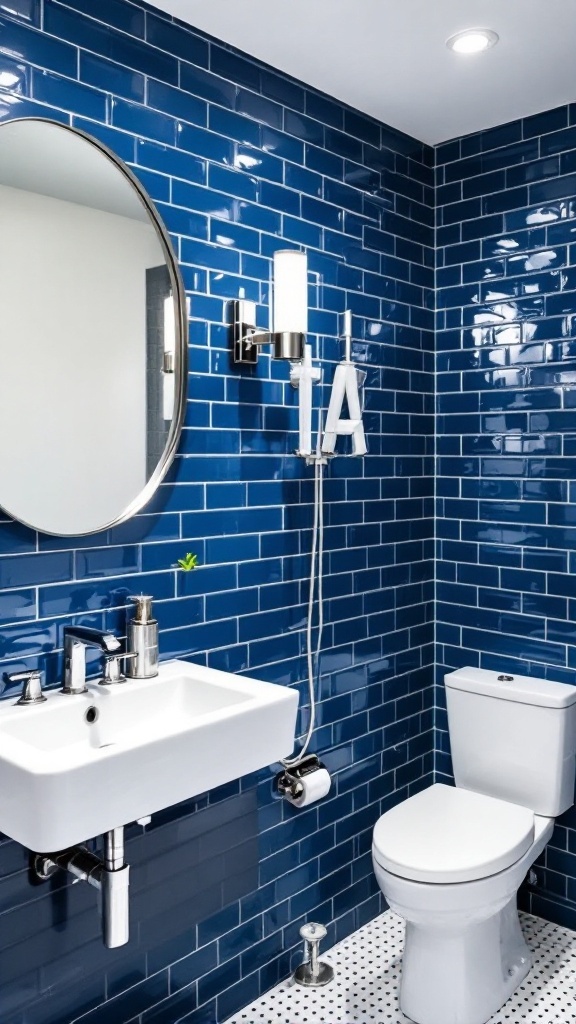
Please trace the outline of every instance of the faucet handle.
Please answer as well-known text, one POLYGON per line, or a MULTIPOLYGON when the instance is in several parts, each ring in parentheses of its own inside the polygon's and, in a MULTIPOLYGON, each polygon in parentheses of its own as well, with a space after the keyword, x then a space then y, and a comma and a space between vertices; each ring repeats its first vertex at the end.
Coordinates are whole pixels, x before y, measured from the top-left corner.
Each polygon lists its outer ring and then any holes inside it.
POLYGON ((7 681, 11 683, 19 682, 23 682, 22 694, 16 703, 18 705, 27 706, 45 702, 47 699, 42 691, 41 672, 38 670, 31 670, 6 675, 7 681))
POLYGON ((127 652, 125 653, 106 655, 105 658, 104 673, 103 678, 99 681, 99 685, 109 685, 127 682, 126 676, 122 670, 121 666, 121 662, 133 659, 137 657, 136 652, 127 652))

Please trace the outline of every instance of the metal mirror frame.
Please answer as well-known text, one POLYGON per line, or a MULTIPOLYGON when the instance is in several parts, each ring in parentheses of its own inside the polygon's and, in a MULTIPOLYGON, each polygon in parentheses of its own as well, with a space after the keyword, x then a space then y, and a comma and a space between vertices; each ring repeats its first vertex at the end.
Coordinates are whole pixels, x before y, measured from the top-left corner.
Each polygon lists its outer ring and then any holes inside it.
POLYGON ((146 211, 160 243, 169 273, 175 305, 175 360, 174 373, 175 379, 174 412, 167 441, 158 465, 143 489, 121 514, 98 529, 71 534, 54 533, 17 518, 0 502, 0 507, 8 516, 35 531, 49 536, 80 537, 101 533, 130 519, 150 501, 164 478, 175 456, 180 439, 185 416, 188 386, 188 320, 185 290, 178 263, 169 234, 153 202, 140 182, 124 161, 102 142, 82 130, 50 118, 22 117, 0 123, 0 128, 19 122, 49 124, 81 138, 90 144, 112 163, 136 192, 146 211))

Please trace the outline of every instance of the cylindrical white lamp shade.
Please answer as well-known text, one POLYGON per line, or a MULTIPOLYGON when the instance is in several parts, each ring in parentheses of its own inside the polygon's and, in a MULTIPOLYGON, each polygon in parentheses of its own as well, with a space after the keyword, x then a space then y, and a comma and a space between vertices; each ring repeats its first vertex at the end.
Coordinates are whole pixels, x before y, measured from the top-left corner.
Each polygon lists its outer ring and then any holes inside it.
POLYGON ((281 250, 274 253, 273 333, 291 332, 307 334, 308 325, 307 253, 294 250, 281 250))

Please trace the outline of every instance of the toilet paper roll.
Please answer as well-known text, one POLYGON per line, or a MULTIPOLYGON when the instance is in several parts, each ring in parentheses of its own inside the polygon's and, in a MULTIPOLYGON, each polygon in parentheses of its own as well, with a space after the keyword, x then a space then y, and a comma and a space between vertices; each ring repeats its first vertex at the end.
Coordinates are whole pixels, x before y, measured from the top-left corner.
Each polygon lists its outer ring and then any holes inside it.
POLYGON ((299 780, 304 790, 298 796, 293 798, 290 794, 286 794, 288 800, 295 806, 299 808, 307 806, 323 798, 329 793, 331 786, 331 776, 325 768, 320 768, 311 772, 299 780))

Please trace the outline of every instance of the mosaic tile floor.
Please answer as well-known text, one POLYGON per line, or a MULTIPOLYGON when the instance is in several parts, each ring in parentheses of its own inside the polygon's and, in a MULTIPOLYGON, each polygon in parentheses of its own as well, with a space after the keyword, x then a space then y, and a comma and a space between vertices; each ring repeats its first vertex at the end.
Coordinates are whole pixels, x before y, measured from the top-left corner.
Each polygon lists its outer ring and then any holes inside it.
MULTIPOLYGON (((322 957, 334 965, 336 972, 335 980, 323 988, 311 990, 289 983, 283 983, 228 1020, 227 1024, 411 1024, 399 1010, 397 996, 404 936, 403 921, 388 911, 333 947, 322 957)), ((518 1021, 539 1024, 558 1021, 568 1024, 576 1021, 576 933, 524 913, 521 918, 527 942, 534 954, 533 967, 527 978, 499 1012, 490 1019, 490 1024, 513 1024, 518 1021)))

